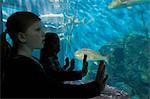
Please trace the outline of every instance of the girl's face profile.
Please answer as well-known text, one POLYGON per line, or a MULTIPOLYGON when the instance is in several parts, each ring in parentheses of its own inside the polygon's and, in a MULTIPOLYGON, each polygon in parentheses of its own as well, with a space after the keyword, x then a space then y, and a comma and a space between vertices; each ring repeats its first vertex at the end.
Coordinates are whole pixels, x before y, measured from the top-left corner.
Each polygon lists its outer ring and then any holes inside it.
POLYGON ((43 48, 44 44, 45 34, 42 30, 41 27, 41 22, 39 21, 34 22, 31 26, 29 26, 25 33, 26 35, 26 45, 31 48, 34 49, 38 49, 43 48))

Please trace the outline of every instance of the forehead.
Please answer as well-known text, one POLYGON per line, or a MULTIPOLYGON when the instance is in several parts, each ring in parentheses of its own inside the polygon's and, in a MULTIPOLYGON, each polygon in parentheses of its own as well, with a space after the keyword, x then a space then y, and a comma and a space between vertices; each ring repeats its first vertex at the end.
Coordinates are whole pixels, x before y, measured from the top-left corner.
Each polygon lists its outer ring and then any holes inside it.
POLYGON ((30 27, 41 27, 41 22, 40 21, 36 21, 32 23, 30 27))
POLYGON ((34 22, 28 27, 26 32, 36 31, 34 30, 38 29, 41 30, 41 25, 40 21, 36 21, 34 22))

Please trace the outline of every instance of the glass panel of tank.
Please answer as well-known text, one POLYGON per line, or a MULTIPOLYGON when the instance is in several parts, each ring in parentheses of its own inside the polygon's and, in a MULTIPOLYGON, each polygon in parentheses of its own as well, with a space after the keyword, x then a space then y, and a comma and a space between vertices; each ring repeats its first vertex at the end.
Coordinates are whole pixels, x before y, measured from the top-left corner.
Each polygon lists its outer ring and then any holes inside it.
MULTIPOLYGON (((82 80, 91 80, 95 78, 99 60, 105 60, 106 66, 106 71, 109 76, 107 83, 109 85, 116 87, 121 90, 126 91, 131 97, 131 99, 149 99, 150 97, 150 60, 150 0, 41 0, 3 0, 2 9, 2 13, 3 23, 5 23, 9 15, 17 11, 21 11, 22 10, 27 11, 31 11, 37 14, 41 17, 43 24, 43 28, 45 32, 57 32, 61 40, 61 50, 59 56, 61 64, 64 64, 64 59, 67 55, 70 58, 76 58, 76 66, 75 70, 81 70, 82 66, 82 55, 87 52, 89 60, 89 71, 87 76, 82 80)), ((35 51, 33 54, 37 57, 39 57, 39 51, 35 51)), ((3 24, 3 31, 5 30, 5 26, 3 24)))

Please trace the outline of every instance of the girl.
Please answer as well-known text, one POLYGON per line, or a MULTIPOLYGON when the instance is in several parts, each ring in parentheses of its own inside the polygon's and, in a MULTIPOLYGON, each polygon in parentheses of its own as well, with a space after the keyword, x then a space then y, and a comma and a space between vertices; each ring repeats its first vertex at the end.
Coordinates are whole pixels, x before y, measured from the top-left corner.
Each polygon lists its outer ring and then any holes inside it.
MULTIPOLYGON (((40 49, 43 47, 45 35, 42 31, 41 28, 40 18, 36 15, 34 13, 28 12, 17 12, 13 14, 7 19, 6 26, 7 31, 11 38, 13 42, 13 47, 12 45, 11 53, 8 54, 9 58, 6 60, 2 67, 5 67, 4 72, 4 77, 2 83, 2 97, 9 97, 13 98, 17 97, 21 98, 30 97, 38 98, 39 97, 45 98, 43 97, 59 97, 63 98, 68 97, 73 98, 77 97, 84 98, 88 98, 96 96, 100 94, 100 91, 104 89, 105 81, 104 74, 105 66, 101 65, 102 68, 99 68, 97 74, 95 81, 86 84, 78 85, 70 85, 64 84, 57 82, 52 81, 48 79, 43 68, 43 67, 36 58, 32 57, 32 51, 35 49, 40 49)), ((3 47, 5 46, 0 46, 3 47)))

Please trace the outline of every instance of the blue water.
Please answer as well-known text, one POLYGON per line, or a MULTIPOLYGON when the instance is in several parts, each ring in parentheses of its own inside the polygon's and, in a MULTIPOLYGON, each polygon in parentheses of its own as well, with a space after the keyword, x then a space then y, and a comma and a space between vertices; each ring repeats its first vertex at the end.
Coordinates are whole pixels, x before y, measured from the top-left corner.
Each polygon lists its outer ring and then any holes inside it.
MULTIPOLYGON (((108 84, 126 92, 130 95, 131 99, 150 99, 150 73, 149 75, 150 69, 150 3, 146 3, 137 5, 133 5, 131 9, 129 9, 126 7, 122 7, 114 9, 108 9, 108 5, 112 0, 60 0, 61 4, 57 3, 48 2, 48 0, 32 0, 3 0, 4 4, 2 6, 3 17, 4 21, 8 18, 7 17, 16 11, 24 10, 31 11, 39 15, 50 13, 57 13, 55 14, 63 13, 64 17, 64 24, 55 24, 55 26, 64 26, 64 29, 55 29, 49 28, 48 31, 52 31, 56 32, 60 35, 64 35, 65 36, 60 36, 61 40, 61 51, 59 55, 61 63, 62 65, 64 63, 64 59, 67 55, 71 58, 75 58, 74 56, 74 52, 82 48, 89 48, 98 52, 102 55, 109 55, 109 61, 106 65, 106 71, 109 76, 107 83, 108 84), (80 22, 78 23, 65 24, 68 22, 67 16, 72 16, 80 22)), ((89 72, 87 76, 84 80, 94 79, 96 74, 97 67, 94 63, 94 61, 89 61, 89 72)), ((76 59, 76 66, 75 70, 80 70, 82 67, 82 61, 76 59)), ((39 52, 38 50, 32 54, 39 57, 39 52)), ((5 26, 2 27, 5 29, 5 26)))
MULTIPOLYGON (((104 55, 109 55, 109 62, 106 70, 109 75, 108 84, 117 87, 118 89, 126 91, 131 97, 131 99, 150 99, 150 73, 149 75, 150 69, 150 38, 149 40, 150 32, 150 4, 144 4, 136 5, 132 6, 132 10, 125 7, 114 9, 108 9, 108 4, 112 1, 104 0, 79 0, 77 1, 72 1, 74 5, 75 9, 71 9, 70 13, 71 12, 75 12, 78 14, 74 14, 80 19, 85 18, 85 23, 81 24, 75 25, 73 30, 72 37, 71 47, 69 51, 71 55, 77 50, 83 48, 89 48, 99 52, 104 55)), ((90 64, 90 71, 88 77, 85 79, 94 79, 97 72, 92 72, 97 69, 94 64, 90 64)), ((81 64, 78 65, 82 66, 81 64)))

